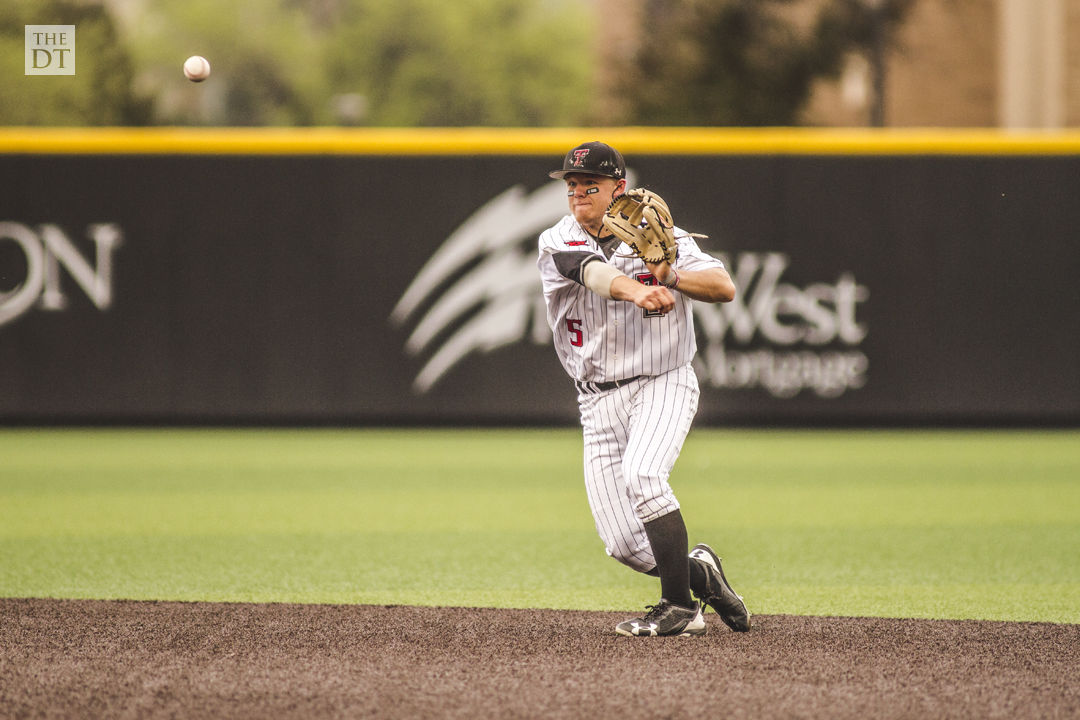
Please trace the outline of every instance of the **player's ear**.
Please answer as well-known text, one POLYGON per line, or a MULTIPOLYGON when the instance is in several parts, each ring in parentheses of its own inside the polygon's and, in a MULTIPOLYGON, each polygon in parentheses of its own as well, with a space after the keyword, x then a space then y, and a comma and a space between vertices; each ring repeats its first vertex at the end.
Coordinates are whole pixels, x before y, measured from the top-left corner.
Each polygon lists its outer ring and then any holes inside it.
POLYGON ((618 196, 624 194, 627 184, 627 180, 625 178, 617 180, 612 196, 613 199, 618 196))

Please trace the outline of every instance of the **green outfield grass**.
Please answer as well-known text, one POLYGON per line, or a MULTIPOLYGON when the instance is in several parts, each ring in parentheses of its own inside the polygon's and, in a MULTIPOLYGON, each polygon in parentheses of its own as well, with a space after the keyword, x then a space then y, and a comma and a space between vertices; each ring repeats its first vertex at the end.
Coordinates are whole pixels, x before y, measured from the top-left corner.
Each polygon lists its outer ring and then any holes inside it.
MULTIPOLYGON (((581 482, 580 438, 577 430, 70 430, 0 429, 0 597, 26 597, 438 605, 629 610, 657 600, 658 583, 607 558, 593 528, 581 482)), ((672 479, 689 527, 691 542, 708 541, 725 559, 725 571, 754 613, 949 618, 1080 622, 1080 431, 730 431, 699 428, 692 432, 672 479)))

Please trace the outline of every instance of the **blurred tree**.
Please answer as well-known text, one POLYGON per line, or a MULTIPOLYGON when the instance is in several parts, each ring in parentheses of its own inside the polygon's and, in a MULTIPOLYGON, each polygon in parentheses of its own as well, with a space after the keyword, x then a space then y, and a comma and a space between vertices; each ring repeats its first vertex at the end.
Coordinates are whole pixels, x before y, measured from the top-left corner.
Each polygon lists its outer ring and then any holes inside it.
POLYGON ((325 92, 318 34, 302 8, 287 0, 237 0, 225 4, 215 0, 186 0, 178 4, 132 0, 124 5, 123 26, 128 37, 139 69, 135 84, 141 91, 153 93, 156 99, 155 124, 199 125, 310 125, 322 122, 327 116, 320 111, 325 92), (193 53, 205 56, 211 64, 211 77, 200 85, 188 82, 181 72, 184 60, 193 53))
POLYGON ((832 0, 824 8, 818 20, 816 33, 819 45, 828 52, 838 52, 842 55, 850 50, 864 55, 868 61, 872 72, 872 93, 869 123, 874 126, 883 126, 885 122, 885 79, 886 67, 885 56, 896 43, 896 38, 904 20, 916 0, 832 0))
MULTIPOLYGON (((462 126, 469 125, 549 126, 580 123, 587 109, 593 60, 588 40, 596 21, 592 9, 572 0, 456 0, 399 0, 391 4, 380 0, 355 0, 347 3, 338 2, 327 54, 327 75, 334 92, 364 98, 364 116, 353 121, 374 125, 462 126)), ((335 0, 320 0, 323 10, 335 0)))
POLYGON ((170 4, 131 0, 126 22, 140 69, 137 87, 158 94, 156 123, 178 124, 251 125, 515 125, 526 126, 577 123, 591 72, 588 63, 572 62, 564 51, 551 51, 555 43, 581 44, 595 21, 590 10, 571 0, 460 0, 450 3, 440 0, 241 0, 224 4, 216 0, 190 0, 170 4), (184 58, 195 53, 205 55, 212 64, 212 77, 200 86, 187 83, 179 71, 184 58))
POLYGON ((70 125, 136 125, 148 123, 152 114, 152 100, 133 91, 134 66, 128 50, 121 41, 111 17, 101 5, 69 0, 5 0, 0 6, 0 75, 7 79, 0 86, 0 125, 70 125), (28 24, 57 25, 74 25, 76 29, 75 56, 76 75, 56 76, 24 75, 24 54, 25 28, 28 24))
POLYGON ((628 122, 657 125, 696 125, 753 126, 798 124, 799 113, 809 98, 814 80, 838 75, 847 52, 877 52, 879 56, 893 42, 895 31, 915 0, 823 0, 809 31, 800 31, 787 8, 799 0, 647 0, 641 42, 630 72, 624 73, 619 91, 628 101, 628 122))

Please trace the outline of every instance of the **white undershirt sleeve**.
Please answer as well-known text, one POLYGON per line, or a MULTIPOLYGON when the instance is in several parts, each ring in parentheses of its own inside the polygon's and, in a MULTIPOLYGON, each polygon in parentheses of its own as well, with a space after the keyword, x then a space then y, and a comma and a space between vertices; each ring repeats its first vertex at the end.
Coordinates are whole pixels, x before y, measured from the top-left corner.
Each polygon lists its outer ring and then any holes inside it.
POLYGON ((615 278, 624 275, 618 269, 603 262, 596 260, 586 264, 582 271, 582 281, 585 286, 602 297, 611 299, 611 284, 615 278))

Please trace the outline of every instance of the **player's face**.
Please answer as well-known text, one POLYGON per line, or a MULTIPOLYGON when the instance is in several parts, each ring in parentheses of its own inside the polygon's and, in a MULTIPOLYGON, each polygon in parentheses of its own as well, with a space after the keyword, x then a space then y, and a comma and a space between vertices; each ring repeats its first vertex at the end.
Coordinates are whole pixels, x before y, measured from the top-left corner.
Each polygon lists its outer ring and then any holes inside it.
POLYGON ((599 231, 602 216, 614 197, 621 194, 626 181, 601 176, 572 173, 564 177, 567 189, 569 209, 577 221, 584 227, 595 234, 599 231))

